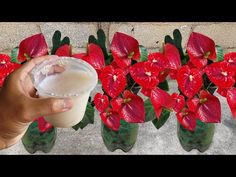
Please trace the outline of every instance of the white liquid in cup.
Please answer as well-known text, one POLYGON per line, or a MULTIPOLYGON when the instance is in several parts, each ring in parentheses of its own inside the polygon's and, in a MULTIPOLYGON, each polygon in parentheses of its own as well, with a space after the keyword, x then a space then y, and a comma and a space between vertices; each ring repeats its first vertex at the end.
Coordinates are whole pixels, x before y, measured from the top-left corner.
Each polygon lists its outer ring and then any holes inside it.
MULTIPOLYGON (((66 128, 71 127, 79 123, 82 119, 85 113, 87 104, 89 97, 90 93, 95 86, 97 82, 97 75, 95 70, 89 65, 83 61, 76 59, 72 62, 80 62, 77 69, 72 63, 69 67, 67 65, 65 71, 61 73, 50 75, 46 75, 44 79, 39 82, 36 88, 38 92, 40 98, 54 97, 59 98, 70 97, 73 101, 73 108, 68 111, 44 117, 46 121, 56 127, 66 128), (85 69, 79 69, 83 64, 86 65, 85 69), (42 92, 42 90, 45 91, 46 92, 42 92)), ((68 57, 63 57, 70 59, 68 57)))

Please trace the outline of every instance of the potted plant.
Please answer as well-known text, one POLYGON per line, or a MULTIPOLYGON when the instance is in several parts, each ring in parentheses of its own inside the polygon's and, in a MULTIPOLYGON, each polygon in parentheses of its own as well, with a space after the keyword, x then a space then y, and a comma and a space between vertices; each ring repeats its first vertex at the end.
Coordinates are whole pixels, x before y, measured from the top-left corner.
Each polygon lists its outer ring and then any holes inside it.
POLYGON ((190 35, 187 45, 186 51, 184 53, 181 44, 181 40, 182 38, 180 32, 176 29, 173 33, 174 38, 173 39, 169 36, 165 36, 165 43, 171 43, 177 47, 180 55, 178 62, 177 70, 170 74, 171 78, 176 80, 178 84, 179 94, 175 93, 171 95, 175 102, 173 109, 175 111, 178 122, 177 134, 182 147, 187 151, 191 151, 192 149, 196 149, 202 152, 206 151, 212 143, 215 127, 214 123, 221 123, 221 107, 219 99, 214 94, 216 90, 221 95, 227 98, 228 103, 234 117, 236 116, 235 111, 236 102, 235 101, 235 69, 236 53, 228 53, 224 55, 223 50, 220 46, 216 45, 213 40, 206 36, 199 33, 193 32, 190 35))

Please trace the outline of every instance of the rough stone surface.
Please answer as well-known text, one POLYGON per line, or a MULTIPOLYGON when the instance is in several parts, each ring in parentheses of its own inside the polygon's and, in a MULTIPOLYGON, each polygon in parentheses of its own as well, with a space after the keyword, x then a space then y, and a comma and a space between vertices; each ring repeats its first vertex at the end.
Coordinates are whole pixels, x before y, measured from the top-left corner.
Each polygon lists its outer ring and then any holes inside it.
MULTIPOLYGON (((82 130, 78 130, 77 132, 72 129, 58 129, 58 134, 56 142, 54 147, 49 154, 181 154, 185 155, 190 154, 236 154, 236 138, 235 140, 236 132, 236 122, 232 120, 230 111, 228 107, 224 98, 217 95, 220 99, 222 108, 222 124, 217 124, 214 137, 213 142, 210 147, 205 153, 201 153, 196 150, 192 150, 191 152, 186 152, 181 146, 178 139, 176 134, 177 130, 177 122, 174 114, 172 113, 170 117, 162 128, 158 130, 153 126, 151 122, 144 124, 140 124, 140 126, 137 141, 133 148, 130 152, 126 153, 120 150, 116 150, 115 152, 109 152, 104 145, 102 140, 100 127, 101 125, 100 119, 97 112, 95 118, 95 123, 89 125, 82 130)), ((28 154, 24 148, 21 142, 8 149, 0 151, 0 154, 28 154)), ((176 87, 176 83, 172 81, 170 83, 170 93, 174 92, 176 87)), ((40 152, 35 153, 38 154, 45 154, 40 152)))
POLYGON ((158 47, 159 49, 162 45, 162 42, 164 42, 164 38, 167 34, 172 36, 173 30, 177 28, 180 29, 181 32, 183 36, 183 39, 182 44, 184 48, 191 30, 191 28, 190 24, 186 23, 178 23, 180 24, 174 23, 168 23, 164 24, 160 23, 112 23, 110 24, 109 35, 109 41, 111 42, 113 36, 115 32, 122 32, 131 35, 137 39, 141 45, 143 45, 148 48, 158 47), (155 42, 160 41, 157 43, 155 42))
POLYGON ((34 34, 40 33, 39 23, 35 23, 11 22, 1 22, 0 25, 0 51, 8 49, 11 49, 19 45, 20 42, 27 37, 28 37, 34 34))
POLYGON ((75 47, 86 47, 88 40, 89 35, 96 35, 97 29, 97 23, 72 23, 66 22, 68 23, 44 23, 40 25, 42 33, 44 34, 47 42, 50 47, 52 46, 52 37, 55 31, 57 30, 61 31, 62 35, 62 37, 68 36, 70 38, 71 42, 71 44, 75 47))
POLYGON ((231 47, 235 47, 236 45, 236 34, 235 36, 236 28, 236 23, 220 23, 212 24, 208 23, 208 24, 201 25, 197 25, 192 31, 199 32, 212 38, 215 42, 217 44, 225 48, 231 47))

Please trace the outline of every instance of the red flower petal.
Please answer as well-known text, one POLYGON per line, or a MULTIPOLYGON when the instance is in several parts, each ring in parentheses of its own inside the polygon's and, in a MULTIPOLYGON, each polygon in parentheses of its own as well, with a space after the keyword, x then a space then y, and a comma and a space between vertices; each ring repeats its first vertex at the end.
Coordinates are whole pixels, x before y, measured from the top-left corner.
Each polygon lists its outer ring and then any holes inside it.
POLYGON ((218 86, 217 93, 219 93, 221 96, 226 97, 227 95, 228 89, 223 88, 219 87, 218 86))
POLYGON ((213 40, 206 36, 199 33, 193 32, 192 32, 189 38, 187 45, 187 51, 190 57, 190 60, 194 63, 192 60, 192 56, 193 57, 200 60, 203 59, 209 59, 214 60, 216 59, 216 55, 215 44, 213 40))
POLYGON ((227 63, 225 62, 217 62, 213 63, 208 66, 207 66, 205 70, 207 75, 211 82, 212 82, 216 85, 222 88, 228 88, 233 86, 235 82, 234 76, 235 72, 229 68, 227 63))
POLYGON ((108 108, 109 104, 109 100, 107 95, 104 95, 100 93, 97 93, 94 98, 94 103, 96 108, 99 112, 103 112, 108 108))
POLYGON ((235 70, 236 70, 236 52, 231 52, 224 55, 224 61, 226 61, 227 62, 230 69, 235 70))
POLYGON ((190 58, 189 62, 190 60, 192 64, 199 69, 201 69, 205 67, 207 65, 208 61, 206 58, 198 58, 194 57, 191 53, 188 54, 190 58))
POLYGON ((119 114, 111 109, 110 109, 108 110, 106 111, 108 112, 104 112, 100 114, 101 119, 105 125, 115 131, 118 131, 120 126, 120 118, 119 114))
POLYGON ((20 64, 8 62, 8 63, 0 65, 0 87, 2 87, 4 83, 6 77, 11 73, 17 69, 21 66, 20 64))
POLYGON ((130 74, 132 78, 133 78, 135 82, 142 86, 146 88, 152 88, 156 86, 159 82, 158 78, 159 70, 155 67, 149 62, 139 62, 130 67, 130 74))
POLYGON ((180 124, 185 128, 191 131, 194 131, 196 127, 196 114, 195 116, 194 112, 192 112, 189 110, 185 108, 184 109, 183 111, 176 114, 176 116, 180 124))
POLYGON ((152 89, 147 89, 149 88, 142 87, 141 92, 142 94, 148 97, 150 97, 152 89))
POLYGON ((11 58, 9 58, 11 57, 5 54, 0 54, 0 68, 7 66, 8 63, 10 63, 11 58))
POLYGON ((131 65, 131 59, 138 60, 140 59, 139 44, 137 40, 132 37, 125 34, 124 33, 116 32, 113 37, 111 44, 111 49, 110 47, 113 56, 118 66, 119 66, 122 68, 126 68, 126 67, 131 65))
POLYGON ((220 102, 218 98, 212 95, 204 90, 203 89, 200 93, 200 104, 196 114, 199 119, 203 122, 208 123, 217 123, 221 122, 221 107, 220 102))
POLYGON ((179 112, 184 108, 185 104, 185 100, 183 95, 180 95, 176 93, 173 93, 171 96, 174 101, 173 109, 175 112, 179 112))
POLYGON ((178 50, 174 45, 167 43, 166 45, 165 43, 164 50, 164 55, 167 59, 169 63, 169 68, 172 69, 176 70, 179 69, 179 68, 181 65, 180 55, 178 50))
POLYGON ((43 56, 48 54, 48 47, 44 37, 42 33, 40 33, 27 38, 22 41, 21 42, 19 46, 18 60, 21 62, 22 62, 28 59, 26 56, 26 54, 29 58, 33 58, 43 56))
POLYGON ((122 107, 122 105, 124 102, 123 98, 116 98, 111 100, 112 109, 117 112, 121 112, 120 111, 122 107))
POLYGON ((79 54, 74 54, 73 57, 81 59, 87 62, 91 65, 97 70, 100 70, 105 67, 105 62, 104 55, 101 48, 99 48, 101 47, 95 44, 91 43, 89 44, 88 45, 87 51, 88 49, 87 55, 83 53, 79 54))
POLYGON ((162 108, 172 109, 174 105, 174 102, 169 94, 166 92, 157 87, 158 88, 153 89, 151 92, 150 99, 155 111, 156 115, 157 118, 159 119, 162 108))
POLYGON ((38 123, 38 127, 40 132, 43 133, 51 129, 53 126, 47 122, 45 120, 43 117, 40 117, 37 119, 38 123))
POLYGON ((160 83, 165 81, 170 72, 170 69, 165 69, 161 71, 160 70, 158 77, 158 79, 160 83))
POLYGON ((58 48, 55 54, 55 55, 62 56, 66 56, 70 57, 72 53, 71 48, 71 46, 67 44, 64 45, 58 48))
POLYGON ((233 89, 229 89, 227 93, 227 101, 229 106, 232 113, 233 118, 236 118, 236 88, 231 88, 233 89))
POLYGON ((199 102, 200 104, 199 99, 200 98, 192 98, 188 100, 187 99, 187 103, 186 101, 189 110, 193 112, 196 112, 199 107, 199 102))
POLYGON ((122 69, 115 69, 111 66, 106 66, 102 71, 100 75, 100 79, 102 83, 102 85, 107 94, 113 98, 115 98, 120 95, 121 92, 125 89, 126 85, 126 78, 125 74, 122 69))
POLYGON ((177 82, 178 82, 178 86, 183 93, 185 95, 190 98, 194 96, 200 89, 202 85, 202 77, 198 69, 192 68, 194 69, 190 69, 189 66, 185 65, 178 71, 177 82))
POLYGON ((169 67, 168 64, 169 64, 168 60, 162 53, 156 52, 154 53, 150 53, 148 56, 148 61, 152 63, 154 66, 158 68, 158 70, 164 70, 164 69, 169 67))

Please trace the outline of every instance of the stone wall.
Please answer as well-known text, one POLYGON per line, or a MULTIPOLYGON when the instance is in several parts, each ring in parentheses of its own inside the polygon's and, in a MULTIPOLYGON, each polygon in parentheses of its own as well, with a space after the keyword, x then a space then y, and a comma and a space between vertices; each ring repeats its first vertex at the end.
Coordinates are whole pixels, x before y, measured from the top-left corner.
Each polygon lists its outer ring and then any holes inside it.
POLYGON ((183 47, 185 47, 186 43, 191 31, 194 31, 202 33, 210 37, 214 40, 216 44, 220 45, 227 51, 236 51, 236 23, 215 22, 173 22, 164 23, 156 22, 118 22, 120 23, 115 22, 107 23, 109 22, 102 23, 104 22, 63 22, 59 23, 49 22, 39 22, 35 23, 31 22, 30 23, 22 22, 0 22, 0 52, 4 53, 8 53, 11 49, 19 44, 21 40, 31 35, 42 32, 45 35, 48 45, 51 46, 51 39, 53 34, 55 30, 60 30, 63 36, 69 36, 75 51, 82 51, 85 49, 87 42, 89 34, 96 34, 97 29, 102 28, 105 32, 108 37, 107 40, 107 45, 111 42, 113 34, 117 31, 124 32, 128 34, 132 35, 143 45, 148 48, 149 51, 157 51, 161 46, 164 39, 164 36, 168 34, 172 35, 172 31, 176 28, 180 29, 182 33, 183 37, 183 47))

